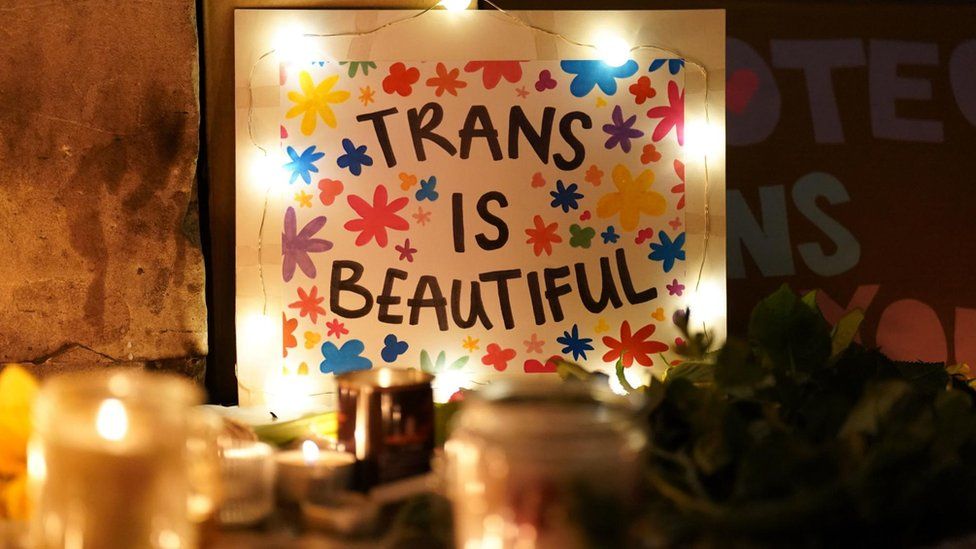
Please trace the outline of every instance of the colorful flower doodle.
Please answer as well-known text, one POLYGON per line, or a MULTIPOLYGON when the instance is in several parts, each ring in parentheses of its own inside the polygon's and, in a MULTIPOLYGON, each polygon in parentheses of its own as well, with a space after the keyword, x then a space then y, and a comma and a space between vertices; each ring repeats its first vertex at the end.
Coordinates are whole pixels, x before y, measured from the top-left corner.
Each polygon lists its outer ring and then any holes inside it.
POLYGON ((342 336, 348 334, 349 330, 345 327, 344 323, 340 322, 338 319, 334 319, 326 324, 328 329, 327 336, 332 337, 336 337, 336 339, 341 339, 342 336))
POLYGON ((646 115, 652 119, 657 118, 661 119, 656 126, 652 134, 652 138, 656 143, 665 138, 672 128, 676 130, 677 138, 679 145, 684 145, 684 102, 685 92, 683 89, 679 90, 676 82, 672 81, 668 83, 668 91, 669 105, 651 108, 646 115))
POLYGON ((547 90, 554 89, 557 85, 557 81, 552 76, 551 72, 548 69, 540 71, 537 82, 535 84, 535 89, 539 92, 543 92, 547 90))
POLYGON ((296 104, 285 115, 286 119, 294 118, 302 114, 301 131, 304 135, 311 135, 314 131, 319 116, 328 127, 335 128, 337 124, 337 120, 329 104, 337 104, 345 102, 351 96, 348 91, 341 90, 331 91, 339 79, 338 75, 329 76, 316 85, 307 71, 302 71, 299 76, 299 81, 302 92, 292 91, 288 93, 288 99, 296 104))
POLYGON ((335 200, 344 190, 344 186, 341 181, 329 179, 323 179, 318 182, 318 187, 320 191, 319 198, 322 204, 328 206, 333 204, 335 200))
POLYGON ((318 290, 317 286, 312 286, 310 292, 306 292, 303 288, 299 287, 297 293, 299 300, 288 305, 289 308, 295 308, 299 309, 299 317, 308 317, 313 324, 317 323, 318 315, 326 315, 326 310, 320 306, 326 297, 318 295, 318 290))
POLYGON ((396 335, 390 334, 384 338, 384 346, 381 351, 381 358, 388 363, 394 363, 399 356, 405 354, 409 347, 409 344, 405 341, 399 341, 396 335))
POLYGON ((282 248, 282 277, 285 282, 290 281, 293 277, 297 266, 308 278, 316 278, 316 268, 309 255, 311 253, 321 253, 332 249, 333 243, 327 240, 313 237, 326 224, 327 218, 323 216, 316 217, 306 224, 301 231, 297 231, 297 217, 294 208, 289 207, 285 213, 281 244, 282 248))
POLYGON ((542 353, 545 341, 538 338, 538 334, 532 333, 529 340, 523 340, 523 344, 526 348, 526 353, 542 353))
POLYGON ((647 100, 656 96, 656 90, 652 87, 650 78, 646 76, 641 76, 638 81, 630 85, 629 90, 632 95, 634 95, 636 104, 640 105, 646 102, 647 100))
POLYGON ((583 97, 589 94, 595 87, 599 87, 602 92, 608 95, 614 95, 617 90, 617 79, 628 78, 637 72, 638 66, 634 60, 629 60, 622 65, 614 67, 600 60, 567 60, 560 63, 562 70, 569 74, 575 75, 570 85, 570 92, 576 97, 583 97))
POLYGON ((368 358, 361 356, 366 347, 359 339, 350 339, 339 348, 332 342, 325 342, 321 348, 323 359, 320 365, 320 372, 325 373, 331 373, 337 375, 353 371, 372 369, 372 363, 368 358))
POLYGON ((368 76, 370 69, 376 69, 377 67, 376 63, 371 61, 340 61, 339 66, 348 65, 347 73, 350 78, 356 77, 357 73, 361 71, 363 76, 368 76))
POLYGON ((434 93, 436 97, 441 97, 445 92, 454 96, 458 96, 458 90, 466 87, 467 83, 459 79, 460 70, 455 68, 448 71, 446 67, 443 63, 438 63, 436 67, 437 76, 430 78, 426 81, 426 86, 436 88, 434 93))
POLYGON ((284 313, 282 313, 282 332, 283 336, 282 343, 282 357, 288 357, 288 348, 295 348, 298 344, 297 339, 294 334, 295 329, 297 328, 298 322, 298 318, 288 319, 284 313))
POLYGON ((570 232, 571 236, 570 241, 570 247, 588 249, 591 245, 593 239, 596 233, 594 229, 589 227, 582 227, 576 224, 572 224, 570 227, 570 232))
POLYGON ((540 256, 544 251, 547 255, 551 256, 553 249, 551 245, 562 242, 562 238, 556 234, 558 227, 558 223, 545 224, 541 216, 537 215, 533 217, 534 228, 525 229, 525 233, 530 237, 525 242, 533 245, 533 251, 536 256, 540 256))
POLYGON ((356 246, 364 246, 374 239, 380 247, 386 247, 388 243, 387 229, 402 231, 409 230, 408 222, 395 213, 405 207, 409 201, 405 196, 388 203, 387 189, 382 185, 378 185, 374 191, 372 204, 367 203, 364 199, 356 195, 350 195, 347 199, 350 206, 361 217, 346 222, 344 228, 349 231, 360 233, 355 242, 356 246))
POLYGON ((663 262, 663 269, 665 273, 670 272, 677 260, 685 261, 685 251, 682 249, 685 242, 685 232, 680 233, 676 239, 672 241, 670 237, 663 231, 659 231, 660 244, 652 242, 650 245, 652 251, 648 256, 649 259, 663 262))
POLYGON ((348 138, 342 139, 342 146, 345 152, 337 158, 337 166, 340 168, 347 168, 353 176, 357 176, 361 175, 363 166, 372 166, 374 160, 366 153, 367 149, 366 145, 357 146, 348 138))
POLYGON ((612 179, 617 190, 606 194, 600 198, 597 207, 597 214, 602 218, 608 218, 619 214, 620 224, 625 231, 633 231, 639 225, 641 215, 660 216, 666 211, 666 202, 663 196, 650 189, 654 182, 654 173, 648 169, 643 170, 635 180, 630 171, 623 164, 619 164, 612 170, 612 179))
POLYGON ((286 152, 292 161, 284 165, 284 168, 291 171, 289 183, 293 184, 300 176, 306 184, 311 184, 311 173, 316 173, 319 171, 314 163, 326 155, 324 153, 315 151, 316 146, 311 146, 307 148, 300 154, 292 147, 288 145, 286 152))
POLYGON ((493 89, 498 85, 502 78, 511 83, 516 83, 520 81, 522 77, 522 66, 520 61, 471 61, 466 64, 464 68, 465 72, 472 73, 482 71, 482 81, 485 89, 493 89))
POLYGON ((676 209, 680 210, 684 208, 685 204, 685 165, 681 160, 675 159, 673 163, 674 170, 681 182, 671 188, 671 193, 676 193, 681 195, 677 205, 676 209))
POLYGON ((395 249, 399 254, 399 260, 401 261, 405 260, 408 262, 414 262, 414 255, 418 249, 411 247, 410 240, 411 239, 407 238, 402 245, 395 245, 395 249))
POLYGON ((420 188, 415 192, 415 197, 418 202, 426 200, 433 202, 437 200, 440 194, 436 190, 437 180, 435 176, 432 176, 428 178, 420 181, 420 188))
POLYGON ((405 64, 401 62, 397 62, 390 67, 388 76, 385 77, 382 83, 383 90, 388 94, 397 94, 404 97, 409 96, 412 92, 412 85, 419 81, 420 73, 418 69, 414 67, 407 68, 405 64))
POLYGON ((514 359, 517 353, 514 349, 504 348, 495 343, 492 343, 487 346, 486 353, 481 360, 483 364, 492 366, 495 370, 500 371, 506 370, 508 366, 508 362, 514 359))
POLYGON ((602 184, 602 180, 604 173, 597 165, 594 164, 589 167, 585 173, 585 181, 589 182, 594 186, 599 186, 602 184))
POLYGON ((673 279, 672 283, 666 285, 669 295, 673 295, 682 296, 683 292, 685 288, 685 285, 681 284, 677 279, 673 279))
POLYGON ((562 336, 557 338, 556 341, 564 346, 560 353, 564 354, 571 353, 574 360, 587 359, 586 352, 594 350, 594 348, 591 344, 593 338, 584 338, 580 336, 578 325, 574 324, 570 331, 564 331, 562 336))
POLYGON ((685 66, 685 59, 656 59, 651 62, 648 71, 651 72, 655 72, 667 63, 670 74, 675 75, 685 66))
POLYGON ((643 131, 633 128, 637 120, 637 115, 633 115, 624 121, 622 109, 618 104, 613 110, 611 123, 603 125, 603 131, 609 135, 608 139, 605 143, 605 148, 610 149, 619 146, 624 153, 629 153, 631 149, 631 139, 637 139, 644 135, 643 131))
POLYGON ((648 340, 655 332, 656 326, 652 324, 645 325, 632 335, 629 321, 624 321, 620 328, 620 338, 616 339, 609 336, 604 336, 601 341, 610 349, 603 357, 604 362, 612 363, 619 360, 624 367, 630 367, 635 361, 642 366, 649 367, 653 365, 652 355, 667 351, 668 345, 658 341, 648 340))
POLYGON ((619 234, 615 232, 615 229, 612 225, 607 227, 605 231, 600 234, 604 244, 615 244, 619 240, 620 236, 619 234))
POLYGON ((561 208, 564 213, 568 213, 572 209, 574 210, 579 208, 578 200, 583 199, 584 195, 577 192, 578 186, 575 182, 566 187, 561 179, 556 181, 556 190, 549 192, 553 199, 549 205, 554 208, 561 208))
POLYGON ((656 162, 661 159, 662 155, 658 150, 657 152, 656 146, 652 144, 645 144, 642 150, 642 154, 640 158, 642 164, 648 164, 654 162, 656 162))

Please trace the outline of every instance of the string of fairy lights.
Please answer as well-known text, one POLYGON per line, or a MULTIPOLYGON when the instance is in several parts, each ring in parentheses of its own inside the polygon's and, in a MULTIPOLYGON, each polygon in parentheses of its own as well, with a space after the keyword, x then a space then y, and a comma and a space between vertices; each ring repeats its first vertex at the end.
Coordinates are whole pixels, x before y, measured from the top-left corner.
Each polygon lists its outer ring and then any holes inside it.
MULTIPOLYGON (((704 64, 683 54, 679 51, 655 44, 628 45, 621 37, 610 34, 600 35, 598 41, 592 43, 579 40, 562 33, 527 21, 515 14, 504 9, 491 0, 482 0, 491 8, 515 24, 536 33, 545 35, 572 46, 593 50, 608 64, 616 66, 625 63, 634 53, 651 50, 674 58, 683 59, 686 66, 691 66, 701 74, 704 88, 702 126, 693 133, 689 132, 689 146, 694 139, 708 139, 713 128, 708 107, 709 103, 709 73, 704 64)), ((247 83, 248 101, 246 122, 249 141, 261 155, 261 167, 256 170, 262 172, 269 170, 270 156, 268 148, 260 144, 254 134, 254 89, 253 82, 255 71, 262 61, 276 53, 282 54, 287 51, 298 52, 306 49, 308 39, 351 38, 367 37, 420 18, 434 10, 462 11, 470 8, 471 0, 440 0, 434 4, 403 17, 388 21, 368 30, 325 33, 305 33, 280 36, 272 48, 259 55, 250 67, 247 83)), ((712 229, 710 205, 709 146, 702 146, 699 151, 703 161, 703 188, 704 194, 702 247, 693 294, 700 296, 702 282, 707 262, 712 229)), ((265 188, 256 244, 258 276, 262 295, 262 317, 267 317, 269 300, 263 260, 263 239, 273 184, 266 184, 265 188)), ((267 173, 258 173, 260 181, 274 181, 274 177, 267 173)), ((241 388, 251 392, 248 387, 237 379, 241 388)), ((272 394, 265 388, 264 394, 272 394)))

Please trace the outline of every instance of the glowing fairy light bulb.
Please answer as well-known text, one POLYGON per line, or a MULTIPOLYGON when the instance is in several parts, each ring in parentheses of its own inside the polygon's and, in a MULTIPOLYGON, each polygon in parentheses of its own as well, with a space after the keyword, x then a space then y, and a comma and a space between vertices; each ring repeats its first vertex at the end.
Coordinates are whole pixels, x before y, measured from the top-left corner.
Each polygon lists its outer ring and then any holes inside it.
POLYGON ((449 11, 461 11, 465 10, 469 8, 471 4, 471 0, 441 0, 438 4, 438 6, 449 11))
POLYGON ((709 330, 713 328, 717 322, 726 316, 726 307, 725 294, 715 282, 703 280, 697 291, 691 291, 688 301, 688 308, 690 312, 690 325, 693 330, 703 328, 709 330))
POLYGON ((608 65, 613 67, 617 67, 622 65, 628 61, 630 56, 630 45, 618 35, 605 33, 598 36, 594 44, 600 58, 608 65))
POLYGON ((272 46, 281 62, 290 63, 300 63, 310 59, 311 52, 309 47, 309 43, 304 30, 296 26, 281 28, 275 35, 272 42, 272 46))
POLYGON ((96 431, 102 438, 112 441, 118 441, 124 438, 128 430, 128 415, 124 406, 120 400, 112 398, 104 400, 100 405, 96 417, 96 431))
POLYGON ((320 452, 318 445, 313 440, 305 440, 302 445, 302 454, 304 462, 308 465, 312 465, 319 460, 320 452))
POLYGON ((686 122, 685 129, 686 142, 685 143, 685 149, 689 158, 715 157, 724 151, 725 143, 725 136, 723 131, 715 125, 707 123, 701 119, 691 119, 686 122))

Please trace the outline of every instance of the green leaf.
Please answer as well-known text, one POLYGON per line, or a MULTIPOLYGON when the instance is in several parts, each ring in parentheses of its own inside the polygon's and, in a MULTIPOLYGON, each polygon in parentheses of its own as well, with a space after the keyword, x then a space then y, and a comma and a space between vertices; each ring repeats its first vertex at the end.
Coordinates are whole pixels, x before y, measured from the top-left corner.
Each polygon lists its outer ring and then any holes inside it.
POLYGON ((435 369, 437 373, 443 370, 446 364, 446 353, 442 350, 438 355, 435 364, 435 369))
POLYGON ((716 385, 729 393, 744 397, 751 396, 759 388, 769 381, 769 372, 756 360, 747 344, 737 340, 729 340, 719 352, 713 371, 714 379, 716 385))
POLYGON ((831 358, 836 357, 850 346, 853 341, 864 318, 864 313, 859 309, 855 309, 843 315, 837 323, 834 328, 831 340, 831 358))
POLYGON ((622 363, 622 360, 618 360, 616 364, 616 376, 621 386, 625 391, 625 392, 629 393, 634 391, 634 387, 631 386, 626 378, 624 371, 624 367, 622 363))
POLYGON ((464 355, 459 358, 452 363, 449 369, 460 369, 464 367, 470 359, 470 355, 464 355))
POLYGON ((680 363, 668 369, 666 373, 666 379, 684 378, 694 383, 710 383, 714 381, 714 372, 715 366, 709 362, 691 361, 680 363))
POLYGON ((594 374, 584 369, 579 365, 573 362, 568 361, 562 358, 556 359, 557 369, 557 374, 562 380, 575 379, 586 381, 591 380, 594 374))
POLYGON ((817 296, 817 290, 812 290, 803 295, 801 299, 802 303, 806 305, 812 310, 819 313, 820 312, 819 307, 816 300, 817 296))
POLYGON ((421 366, 422 371, 432 374, 436 373, 434 366, 431 361, 429 354, 426 350, 422 350, 420 354, 420 358, 421 366))

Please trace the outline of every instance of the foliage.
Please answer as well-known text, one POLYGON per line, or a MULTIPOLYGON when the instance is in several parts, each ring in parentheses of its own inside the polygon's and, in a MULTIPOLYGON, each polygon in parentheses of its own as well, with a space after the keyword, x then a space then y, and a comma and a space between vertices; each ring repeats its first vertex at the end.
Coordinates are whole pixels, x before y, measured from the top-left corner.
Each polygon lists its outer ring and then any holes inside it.
MULTIPOLYGON (((813 293, 800 298, 785 286, 755 306, 749 325, 747 341, 731 340, 711 353, 707 335, 684 333, 686 360, 668 370, 665 379, 637 389, 648 397, 647 417, 650 439, 646 473, 649 495, 636 529, 643 540, 654 538, 668 544, 739 546, 774 545, 832 546, 841 545, 902 546, 929 542, 970 531, 976 526, 976 391, 962 373, 967 369, 939 364, 898 362, 852 341, 863 315, 856 311, 831 328, 817 309, 813 293)), ((566 376, 587 377, 579 367, 563 367, 566 376)), ((687 317, 679 316, 675 322, 687 333, 687 317)))

